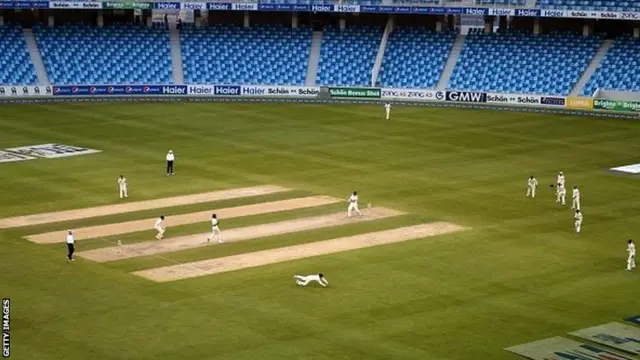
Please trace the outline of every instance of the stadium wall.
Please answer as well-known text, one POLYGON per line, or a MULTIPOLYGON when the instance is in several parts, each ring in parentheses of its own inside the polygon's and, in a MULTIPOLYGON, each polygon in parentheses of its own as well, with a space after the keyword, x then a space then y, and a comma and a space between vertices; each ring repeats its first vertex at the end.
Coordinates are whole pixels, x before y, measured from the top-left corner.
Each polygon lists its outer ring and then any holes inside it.
POLYGON ((77 86, 0 86, 0 103, 75 102, 165 102, 182 101, 205 102, 266 102, 372 104, 388 102, 400 105, 440 107, 451 107, 565 114, 636 119, 640 113, 640 102, 619 100, 516 94, 508 94, 462 91, 443 91, 416 89, 285 86, 241 85, 79 85, 77 86))

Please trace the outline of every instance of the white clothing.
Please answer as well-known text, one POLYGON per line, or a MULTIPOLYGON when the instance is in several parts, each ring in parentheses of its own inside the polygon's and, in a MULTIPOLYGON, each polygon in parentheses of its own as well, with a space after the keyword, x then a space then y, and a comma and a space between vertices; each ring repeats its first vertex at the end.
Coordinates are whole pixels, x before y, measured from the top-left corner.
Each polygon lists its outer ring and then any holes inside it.
POLYGON ((533 178, 530 178, 528 181, 528 187, 526 196, 528 197, 530 196, 535 199, 535 195, 536 189, 538 185, 537 179, 533 178))
POLYGON ((217 238, 218 242, 221 243, 223 242, 221 237, 220 235, 219 222, 217 218, 212 218, 211 222, 212 224, 212 233, 207 239, 207 241, 211 241, 212 239, 217 238))
POLYGON ((66 243, 69 244, 74 244, 74 236, 71 234, 67 234, 66 239, 66 243))
POLYGON ((386 103, 384 106, 385 108, 386 116, 386 120, 389 120, 390 117, 391 105, 390 103, 386 103))
POLYGON ((575 188, 573 190, 572 197, 573 201, 572 205, 572 209, 576 209, 579 210, 580 208, 580 193, 579 189, 575 188))
POLYGON ((165 232, 165 227, 164 222, 162 219, 158 218, 155 223, 154 227, 157 231, 158 233, 155 238, 159 240, 162 239, 165 232))
POLYGON ((628 251, 627 270, 629 270, 629 271, 635 268, 636 267, 635 260, 636 251, 634 242, 628 245, 627 253, 628 251))
POLYGON ((574 223, 575 227, 576 233, 580 233, 581 229, 581 225, 582 223, 583 217, 582 213, 577 213, 574 215, 575 225, 574 223))
POLYGON ((320 275, 318 274, 313 274, 311 275, 294 275, 297 285, 304 286, 308 284, 313 281, 317 282, 323 286, 324 287, 328 286, 328 282, 325 277, 320 277, 320 275))
POLYGON ((175 156, 173 152, 168 152, 170 153, 167 153, 166 157, 166 161, 173 161, 175 160, 175 156))
POLYGON ((564 187, 565 185, 565 178, 563 174, 559 174, 557 177, 557 183, 559 187, 564 187))
POLYGON ((358 196, 353 194, 349 197, 348 216, 349 217, 351 217, 352 211, 355 211, 358 215, 362 215, 363 214, 359 211, 358 202, 358 196))
POLYGON ((557 190, 557 198, 556 202, 565 205, 566 201, 566 189, 563 187, 559 187, 557 190))
POLYGON ((122 177, 124 178, 119 178, 118 181, 119 192, 120 198, 127 197, 128 197, 127 185, 127 181, 126 178, 122 177))

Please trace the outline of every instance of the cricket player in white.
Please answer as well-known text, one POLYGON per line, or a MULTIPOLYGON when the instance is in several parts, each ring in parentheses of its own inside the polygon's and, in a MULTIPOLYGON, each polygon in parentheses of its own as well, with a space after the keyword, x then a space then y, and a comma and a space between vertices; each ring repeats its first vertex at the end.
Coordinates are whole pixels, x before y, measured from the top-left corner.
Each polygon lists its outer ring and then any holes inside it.
POLYGON ((526 196, 529 197, 535 198, 536 188, 538 187, 538 183, 537 179, 533 176, 529 176, 531 177, 528 180, 528 187, 526 196))
POLYGON ((560 189, 560 187, 564 188, 565 186, 565 179, 564 175, 562 171, 561 170, 557 176, 557 191, 561 190, 560 189))
POLYGON ((358 198, 357 191, 354 191, 348 200, 349 204, 348 209, 348 217, 351 217, 352 211, 356 211, 358 215, 362 216, 362 214, 359 210, 358 203, 358 198))
POLYGON ((164 221, 165 217, 164 216, 160 216, 156 221, 154 227, 157 231, 156 239, 159 240, 163 239, 163 238, 165 231, 165 226, 164 221))
POLYGON ((221 236, 220 237, 219 222, 216 214, 213 214, 212 217, 211 221, 212 225, 212 234, 207 238, 207 242, 211 241, 212 239, 217 238, 219 244, 223 242, 221 236))
POLYGON ((74 236, 72 230, 68 230, 66 237, 66 241, 68 252, 67 257, 69 261, 76 261, 73 257, 73 253, 75 252, 75 248, 74 243, 75 243, 74 236))
POLYGON ((580 208, 580 192, 576 184, 573 188, 572 198, 573 200, 572 205, 572 209, 576 209, 579 210, 580 208))
POLYGON ((580 210, 576 210, 575 213, 574 217, 575 223, 575 229, 576 233, 580 233, 581 231, 581 226, 583 218, 583 216, 580 210))
POLYGON ((628 255, 627 266, 627 270, 630 271, 636 267, 635 260, 635 256, 636 252, 635 245, 633 241, 634 240, 629 239, 628 242, 628 250, 627 248, 628 255))
POLYGON ((296 279, 296 284, 300 286, 305 286, 311 282, 313 281, 317 282, 323 286, 324 287, 328 286, 329 283, 322 273, 318 273, 320 274, 305 275, 307 276, 301 275, 294 275, 295 281, 296 279))
POLYGON ((125 177, 122 175, 121 174, 119 180, 118 178, 118 182, 119 194, 120 198, 124 198, 128 197, 127 185, 127 181, 125 177))
POLYGON ((563 187, 565 186, 558 186, 557 193, 557 198, 556 203, 560 203, 563 205, 567 204, 566 203, 566 189, 563 187))
POLYGON ((384 106, 385 108, 386 116, 386 120, 389 120, 390 118, 391 105, 390 103, 386 103, 384 106))

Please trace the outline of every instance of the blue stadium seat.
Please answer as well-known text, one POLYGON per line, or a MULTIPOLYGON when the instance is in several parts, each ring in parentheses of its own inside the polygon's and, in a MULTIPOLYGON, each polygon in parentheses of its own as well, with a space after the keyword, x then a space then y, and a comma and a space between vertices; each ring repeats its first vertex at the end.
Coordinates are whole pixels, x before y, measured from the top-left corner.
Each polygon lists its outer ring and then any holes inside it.
POLYGON ((622 0, 607 1, 597 0, 538 0, 536 5, 544 9, 572 10, 603 11, 640 11, 640 4, 637 2, 630 2, 622 0))
POLYGON ((367 26, 357 27, 348 27, 344 31, 334 27, 325 28, 321 47, 317 81, 318 85, 365 86, 370 85, 371 73, 384 28, 367 26))
POLYGON ((457 63, 449 82, 448 88, 462 90, 480 90, 507 93, 528 93, 556 95, 567 95, 579 79, 598 49, 601 42, 600 37, 586 37, 572 34, 562 33, 543 35, 535 35, 520 31, 514 31, 492 34, 484 34, 479 31, 475 31, 467 36, 457 63))
POLYGON ((0 85, 28 85, 37 83, 37 76, 27 48, 22 29, 20 26, 7 25, 5 26, 0 26, 0 85))
POLYGON ((612 90, 640 92, 640 74, 638 70, 640 63, 640 59, 637 54, 640 54, 640 39, 629 37, 621 37, 616 39, 606 54, 601 63, 585 86, 582 90, 581 94, 585 96, 591 96, 597 88, 612 90))
POLYGON ((199 29, 195 28, 184 29, 181 33, 181 44, 185 82, 189 83, 290 85, 303 85, 305 81, 312 36, 312 30, 307 27, 295 29, 289 27, 273 25, 255 26, 247 28, 236 26, 224 26, 223 25, 199 29))
POLYGON ((437 33, 421 27, 396 27, 389 38, 378 80, 378 85, 382 87, 399 88, 434 88, 438 83, 456 36, 454 32, 437 33))
POLYGON ((115 25, 102 28, 79 25, 65 25, 51 28, 40 26, 34 27, 34 32, 51 82, 56 84, 172 84, 172 68, 168 30, 130 25, 115 25))

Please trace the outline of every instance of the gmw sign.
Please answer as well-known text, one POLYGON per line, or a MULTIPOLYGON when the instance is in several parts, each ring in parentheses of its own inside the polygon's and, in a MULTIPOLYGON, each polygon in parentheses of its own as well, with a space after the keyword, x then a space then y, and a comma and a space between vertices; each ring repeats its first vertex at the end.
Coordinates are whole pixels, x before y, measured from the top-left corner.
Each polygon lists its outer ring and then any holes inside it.
POLYGON ((484 103, 487 101, 487 97, 486 93, 480 92, 475 92, 453 91, 447 91, 445 95, 445 100, 455 102, 480 103, 484 103))

